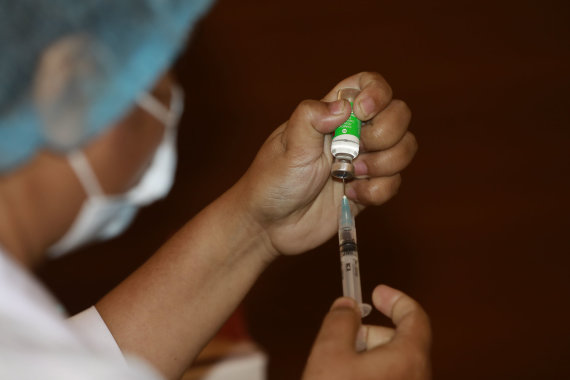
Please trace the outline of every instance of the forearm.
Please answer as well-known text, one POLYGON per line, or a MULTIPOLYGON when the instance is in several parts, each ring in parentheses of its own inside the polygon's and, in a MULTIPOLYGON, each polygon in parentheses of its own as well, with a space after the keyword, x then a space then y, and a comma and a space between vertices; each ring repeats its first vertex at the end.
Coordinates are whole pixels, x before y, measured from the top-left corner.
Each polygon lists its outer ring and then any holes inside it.
POLYGON ((240 209, 240 193, 235 186, 210 205, 189 222, 137 271, 102 299, 96 306, 123 351, 137 354, 147 359, 170 378, 178 377, 241 301, 260 273, 274 256, 271 245, 262 229, 240 209))

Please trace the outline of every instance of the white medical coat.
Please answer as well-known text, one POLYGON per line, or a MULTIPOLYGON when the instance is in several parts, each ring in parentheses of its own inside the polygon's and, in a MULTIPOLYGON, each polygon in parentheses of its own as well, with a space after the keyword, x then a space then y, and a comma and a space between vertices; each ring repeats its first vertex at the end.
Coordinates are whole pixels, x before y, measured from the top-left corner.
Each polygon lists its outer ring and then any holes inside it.
POLYGON ((122 354, 114 339, 96 309, 92 307, 74 317, 68 319, 60 305, 44 286, 25 269, 15 261, 0 246, 0 380, 8 379, 13 380, 92 380, 98 379, 113 380, 157 380, 162 378, 152 367, 140 359, 122 354))

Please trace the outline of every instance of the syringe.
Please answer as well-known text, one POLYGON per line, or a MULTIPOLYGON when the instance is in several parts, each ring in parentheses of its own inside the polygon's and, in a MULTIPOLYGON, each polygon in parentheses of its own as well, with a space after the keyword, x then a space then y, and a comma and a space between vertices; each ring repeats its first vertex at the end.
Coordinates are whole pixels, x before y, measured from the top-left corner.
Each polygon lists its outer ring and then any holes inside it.
POLYGON ((340 208, 339 227, 338 233, 339 235, 339 242, 343 291, 344 296, 353 298, 359 306, 361 313, 361 318, 366 316, 371 312, 372 306, 362 302, 362 297, 357 248, 356 232, 354 218, 350 206, 348 198, 343 194, 340 208))

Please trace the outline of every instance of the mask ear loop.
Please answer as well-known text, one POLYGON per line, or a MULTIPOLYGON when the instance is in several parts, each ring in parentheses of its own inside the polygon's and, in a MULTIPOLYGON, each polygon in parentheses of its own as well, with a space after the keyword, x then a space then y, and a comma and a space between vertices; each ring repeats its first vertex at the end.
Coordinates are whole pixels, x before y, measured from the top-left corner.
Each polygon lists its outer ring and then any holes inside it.
POLYGON ((68 161, 88 196, 104 196, 103 190, 86 156, 82 151, 77 150, 68 155, 68 161))
POLYGON ((159 101, 154 96, 147 92, 141 94, 136 101, 138 106, 139 106, 153 116, 167 128, 175 126, 182 112, 184 102, 183 89, 176 85, 171 85, 171 92, 170 109, 169 109, 159 101))
POLYGON ((182 87, 178 85, 173 84, 171 88, 171 92, 172 94, 170 104, 170 111, 171 109, 170 116, 171 120, 169 122, 171 126, 177 126, 180 119, 183 113, 184 109, 184 91, 182 87))
POLYGON ((165 106, 152 95, 146 92, 141 94, 137 100, 137 104, 143 109, 155 118, 164 125, 167 126, 170 118, 170 113, 169 109, 165 106))
MULTIPOLYGON (((176 125, 176 120, 170 120, 174 118, 178 119, 180 115, 183 105, 183 90, 174 84, 171 89, 172 93, 171 100, 171 108, 170 110, 154 97, 148 93, 143 93, 137 100, 138 105, 165 125, 167 129, 171 126, 176 125)), ((88 196, 104 196, 105 194, 101 186, 93 169, 83 151, 77 150, 68 155, 67 159, 80 182, 84 190, 88 196)))

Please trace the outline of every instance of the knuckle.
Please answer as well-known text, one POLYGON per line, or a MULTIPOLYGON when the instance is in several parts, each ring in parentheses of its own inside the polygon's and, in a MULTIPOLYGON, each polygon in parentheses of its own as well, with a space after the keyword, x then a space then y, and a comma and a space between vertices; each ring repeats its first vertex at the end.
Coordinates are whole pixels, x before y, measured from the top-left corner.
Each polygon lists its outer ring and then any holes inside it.
POLYGON ((314 101, 310 100, 304 100, 299 103, 299 104, 296 111, 298 115, 298 116, 308 118, 312 117, 314 101))
POLYGON ((369 135, 370 140, 374 141, 376 143, 381 143, 385 140, 387 132, 386 133, 386 128, 382 125, 372 125, 372 127, 368 129, 369 135))
POLYGON ((365 187, 364 197, 368 203, 376 205, 382 203, 383 196, 381 196, 382 192, 379 185, 378 184, 370 183, 369 186, 365 187))
POLYGON ((313 121, 318 114, 319 108, 319 102, 314 100, 307 99, 300 102, 295 110, 293 114, 292 119, 298 122, 301 121, 313 121))
POLYGON ((378 204, 382 203, 394 197, 398 192, 400 187, 401 181, 401 177, 399 173, 389 178, 389 180, 385 183, 384 188, 382 192, 383 194, 376 200, 378 204))
POLYGON ((371 71, 362 71, 357 75, 364 79, 370 80, 374 80, 378 81, 379 80, 383 81, 384 80, 382 76, 379 73, 371 71))
POLYGON ((418 150, 418 143, 416 138, 415 135, 410 132, 406 132, 406 134, 404 138, 404 147, 403 154, 404 152, 404 157, 408 159, 408 161, 412 159, 415 155, 418 150))
POLYGON ((387 179, 382 181, 370 182, 366 190, 366 198, 368 202, 375 205, 379 205, 385 202, 389 199, 396 195, 399 189, 401 182, 401 177, 399 173, 387 179))
POLYGON ((393 99, 392 102, 392 107, 394 107, 399 115, 401 115, 401 117, 405 119, 410 120, 412 116, 412 112, 410 108, 406 102, 400 99, 393 99))
POLYGON ((388 193, 390 198, 396 195, 399 191, 401 185, 402 179, 400 174, 395 174, 389 184, 389 188, 388 193))
POLYGON ((382 75, 376 72, 364 71, 359 74, 365 83, 370 83, 380 88, 384 94, 383 94, 386 98, 391 99, 392 97, 392 89, 391 87, 382 75))
POLYGON ((393 317, 396 317, 397 321, 394 321, 397 323, 406 317, 415 315, 421 308, 417 302, 410 297, 402 293, 400 297, 397 299, 392 307, 392 313, 393 317))
POLYGON ((360 77, 367 81, 382 82, 386 82, 384 78, 380 73, 373 71, 365 71, 367 70, 360 72, 359 75, 360 77))

